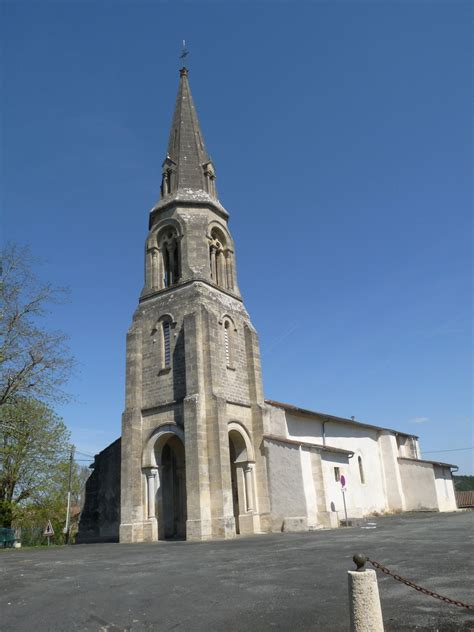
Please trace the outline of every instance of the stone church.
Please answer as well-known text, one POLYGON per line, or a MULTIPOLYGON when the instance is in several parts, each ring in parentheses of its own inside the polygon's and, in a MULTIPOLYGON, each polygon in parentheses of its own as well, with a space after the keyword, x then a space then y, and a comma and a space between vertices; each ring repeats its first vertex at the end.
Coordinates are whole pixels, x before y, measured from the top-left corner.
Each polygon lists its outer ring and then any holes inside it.
POLYGON ((245 308, 238 285, 234 243, 228 226, 229 214, 217 197, 215 168, 208 154, 190 91, 187 68, 182 68, 162 175, 161 198, 149 214, 149 231, 145 246, 145 281, 126 341, 126 393, 121 437, 96 456, 88 482, 77 542, 104 541, 137 542, 171 538, 203 540, 274 531, 289 531, 336 527, 344 517, 343 501, 350 519, 377 513, 417 510, 456 510, 452 479, 452 465, 420 459, 417 437, 385 428, 264 399, 258 337, 245 308))

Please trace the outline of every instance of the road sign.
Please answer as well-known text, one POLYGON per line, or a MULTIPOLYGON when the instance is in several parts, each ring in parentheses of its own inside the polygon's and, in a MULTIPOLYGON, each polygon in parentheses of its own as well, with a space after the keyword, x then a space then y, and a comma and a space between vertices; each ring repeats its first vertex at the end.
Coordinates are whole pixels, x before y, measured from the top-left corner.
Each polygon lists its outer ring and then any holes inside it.
POLYGON ((346 480, 344 475, 341 475, 340 478, 340 482, 342 487, 345 488, 346 486, 346 480))
POLYGON ((43 535, 44 536, 49 537, 47 538, 54 536, 54 530, 50 520, 48 520, 48 522, 44 530, 43 535))

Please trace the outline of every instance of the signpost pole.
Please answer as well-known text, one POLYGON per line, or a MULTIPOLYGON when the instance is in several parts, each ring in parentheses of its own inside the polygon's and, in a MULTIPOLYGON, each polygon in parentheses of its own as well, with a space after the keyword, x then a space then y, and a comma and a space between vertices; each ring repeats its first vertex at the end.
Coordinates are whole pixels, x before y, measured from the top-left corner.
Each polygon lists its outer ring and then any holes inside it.
POLYGON ((342 488, 343 502, 344 506, 345 522, 346 526, 348 526, 348 522, 347 511, 345 495, 345 488, 342 488))
POLYGON ((344 475, 341 475, 340 479, 342 496, 343 496, 343 500, 345 519, 345 524, 346 528, 348 526, 348 522, 347 509, 345 496, 346 488, 346 480, 344 475))

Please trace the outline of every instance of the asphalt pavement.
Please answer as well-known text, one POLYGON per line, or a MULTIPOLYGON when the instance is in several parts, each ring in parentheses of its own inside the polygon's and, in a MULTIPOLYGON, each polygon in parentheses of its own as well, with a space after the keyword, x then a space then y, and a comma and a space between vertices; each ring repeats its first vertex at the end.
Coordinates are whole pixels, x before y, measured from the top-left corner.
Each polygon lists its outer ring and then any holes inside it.
MULTIPOLYGON (((114 544, 77 545, 0 551, 0 632, 125 631, 237 632, 246 631, 345 631, 349 629, 347 570, 354 568, 351 555, 361 552, 420 585, 457 600, 474 603, 472 566, 474 511, 447 514, 425 513, 374 518, 375 528, 354 527, 297 534, 272 534, 201 543, 175 542, 124 545, 114 544)), ((386 631, 474 632, 474 612, 438 601, 379 573, 378 579, 386 631)))

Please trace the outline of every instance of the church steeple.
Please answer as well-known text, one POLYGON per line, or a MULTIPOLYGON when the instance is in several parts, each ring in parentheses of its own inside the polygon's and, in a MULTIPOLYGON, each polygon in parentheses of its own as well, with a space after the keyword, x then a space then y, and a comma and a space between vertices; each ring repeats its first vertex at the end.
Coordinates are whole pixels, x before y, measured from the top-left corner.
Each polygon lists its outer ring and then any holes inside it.
POLYGON ((174 113, 169 138, 167 153, 163 166, 161 192, 162 198, 180 191, 203 191, 209 194, 212 198, 216 198, 215 177, 214 167, 205 147, 202 133, 191 93, 188 78, 188 71, 184 66, 180 71, 180 80, 174 113))

